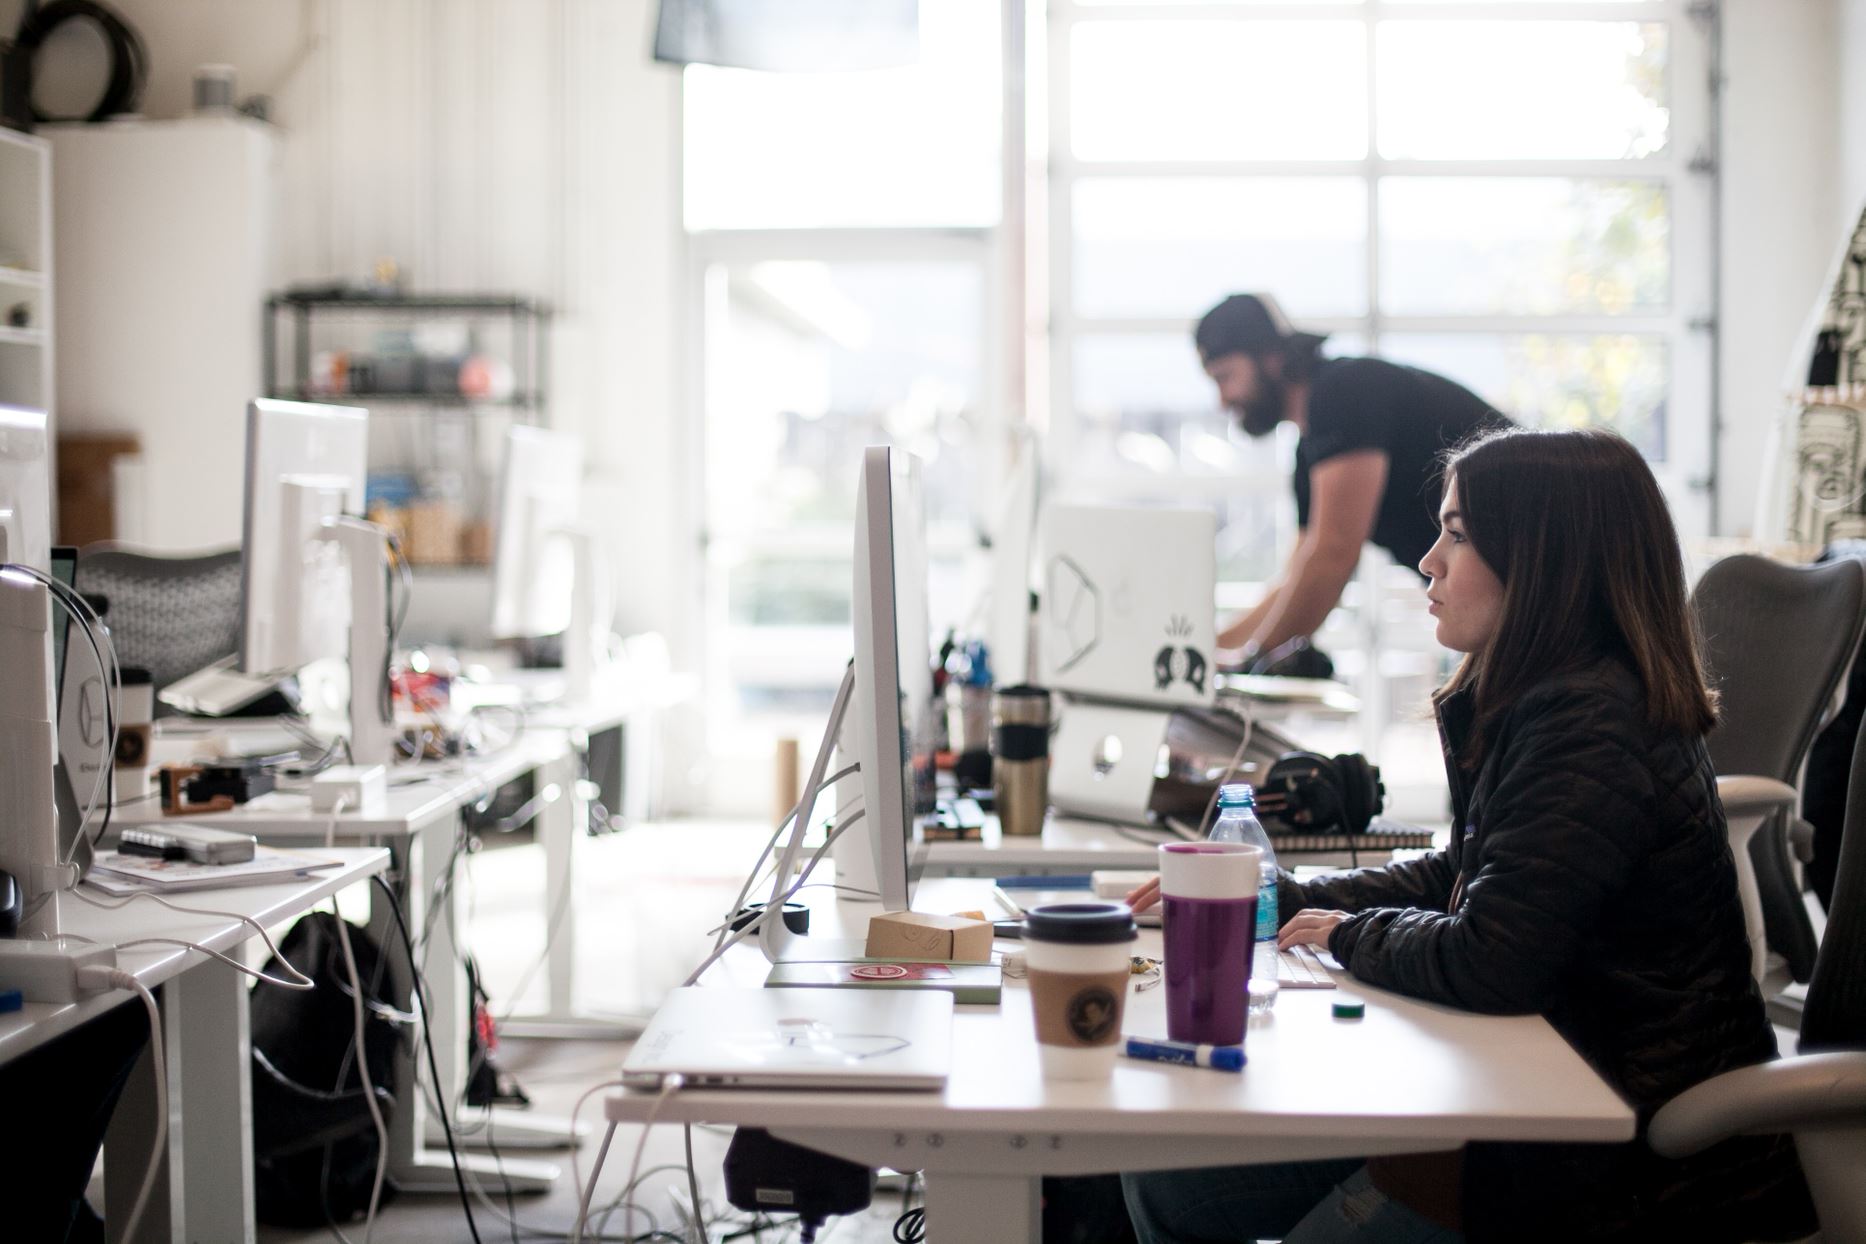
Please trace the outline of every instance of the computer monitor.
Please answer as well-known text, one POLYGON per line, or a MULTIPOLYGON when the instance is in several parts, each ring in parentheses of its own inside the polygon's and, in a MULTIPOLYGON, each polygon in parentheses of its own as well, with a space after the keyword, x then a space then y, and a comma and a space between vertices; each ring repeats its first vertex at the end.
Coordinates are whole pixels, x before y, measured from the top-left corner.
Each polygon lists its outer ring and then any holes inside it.
POLYGON ((47 412, 40 410, 0 405, 0 563, 14 563, 47 573, 50 568, 51 531, 50 508, 50 477, 47 412))
POLYGON ((992 539, 985 639, 996 683, 1007 686, 1030 682, 1035 674, 1030 661, 1032 576, 1039 483, 1039 452, 1034 439, 1026 439, 1006 478, 998 518, 992 539))
POLYGON ((883 446, 866 449, 859 482, 855 540, 853 613, 855 659, 853 696, 842 737, 860 764, 866 841, 872 853, 877 891, 885 911, 907 911, 924 859, 921 820, 934 811, 934 736, 924 503, 918 461, 903 450, 883 446))
POLYGON ((563 633, 570 626, 576 573, 574 544, 563 535, 578 521, 584 450, 578 437, 520 425, 508 431, 500 483, 494 542, 492 635, 500 639, 527 639, 563 633))
POLYGON ((260 399, 249 402, 247 414, 243 530, 242 623, 239 669, 246 674, 261 676, 291 672, 320 659, 346 657, 352 612, 349 572, 340 546, 320 537, 327 519, 364 513, 367 464, 367 412, 361 408, 260 399))

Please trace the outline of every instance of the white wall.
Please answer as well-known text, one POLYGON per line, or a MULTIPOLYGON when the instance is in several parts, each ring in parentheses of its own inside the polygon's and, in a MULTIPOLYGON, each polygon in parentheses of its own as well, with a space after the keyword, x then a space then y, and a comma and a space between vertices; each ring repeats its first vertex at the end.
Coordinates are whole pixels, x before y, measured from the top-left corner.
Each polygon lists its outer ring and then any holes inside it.
POLYGON ((117 0, 148 45, 152 71, 143 111, 158 118, 187 113, 194 66, 221 61, 237 67, 239 94, 270 93, 283 135, 279 270, 284 281, 364 278, 378 258, 394 258, 416 290, 512 291, 543 298, 559 312, 552 339, 551 422, 586 436, 594 484, 626 584, 618 620, 623 629, 681 632, 682 542, 673 533, 683 475, 669 468, 676 457, 680 248, 677 185, 678 74, 648 59, 654 5, 642 0, 117 0))
MULTIPOLYGON (((1839 74, 1839 99, 1836 128, 1840 155, 1837 210, 1847 219, 1856 219, 1866 202, 1866 76, 1856 72, 1839 74)), ((1851 67, 1866 65, 1866 0, 1839 0, 1838 28, 1835 41, 1839 65, 1851 67)))
POLYGON ((1722 432, 1719 530, 1724 534, 1748 533, 1752 526, 1765 442, 1781 403, 1782 385, 1804 324, 1823 289, 1827 266, 1846 229, 1843 183, 1866 188, 1866 102, 1858 85, 1844 85, 1861 122, 1846 145, 1835 119, 1843 92, 1842 64, 1865 64, 1866 0, 1723 0, 1726 91, 1723 108, 1721 379, 1722 432), (1852 31, 1854 55, 1847 56, 1839 40, 1843 29, 1852 31))

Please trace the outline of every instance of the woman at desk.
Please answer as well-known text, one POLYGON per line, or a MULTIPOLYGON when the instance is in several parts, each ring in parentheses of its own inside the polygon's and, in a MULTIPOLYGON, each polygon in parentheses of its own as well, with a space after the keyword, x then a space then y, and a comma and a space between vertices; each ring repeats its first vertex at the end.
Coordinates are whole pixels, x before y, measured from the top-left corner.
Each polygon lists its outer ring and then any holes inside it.
POLYGON ((1124 1176, 1129 1209, 1142 1241, 1283 1238, 1287 1244, 1566 1240, 1740 1240, 1801 1238, 1813 1220, 1791 1141, 1745 1137, 1681 1162, 1658 1158, 1643 1140, 1651 1113, 1680 1091, 1719 1072, 1772 1058, 1776 1047, 1751 964, 1732 859, 1704 736, 1717 720, 1695 642, 1676 535, 1652 473, 1629 443, 1605 431, 1511 431, 1485 436, 1450 455, 1437 539, 1421 562, 1440 643, 1467 655, 1435 700, 1455 816, 1451 846, 1425 858, 1308 882, 1280 878, 1281 943, 1325 946, 1358 979, 1399 993, 1483 1013, 1541 1013, 1638 1111, 1641 1137, 1625 1145, 1471 1143, 1462 1153, 1124 1176))

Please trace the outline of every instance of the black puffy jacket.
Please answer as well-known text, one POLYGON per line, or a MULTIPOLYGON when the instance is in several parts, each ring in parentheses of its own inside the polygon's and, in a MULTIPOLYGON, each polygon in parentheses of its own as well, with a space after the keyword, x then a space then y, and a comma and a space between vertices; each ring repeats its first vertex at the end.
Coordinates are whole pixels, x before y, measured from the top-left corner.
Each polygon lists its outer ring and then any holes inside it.
POLYGON ((1646 721, 1643 688, 1635 672, 1617 660, 1604 660, 1549 679, 1522 697, 1498 720, 1475 772, 1458 764, 1474 726, 1468 694, 1449 696, 1438 712, 1455 817, 1450 848, 1416 860, 1301 884, 1284 876, 1278 904, 1286 918, 1303 906, 1353 911, 1332 933, 1329 949, 1358 979, 1408 995, 1487 1014, 1540 1013, 1636 1109, 1642 1138, 1626 1145, 1474 1144, 1465 1152, 1465 1232, 1470 1241, 1795 1238, 1811 1229, 1811 1212, 1791 1143, 1779 1137, 1732 1141, 1682 1163, 1660 1159, 1643 1141, 1652 1112, 1679 1092, 1715 1074, 1774 1057, 1776 1044, 1755 982, 1716 780, 1702 739, 1657 731, 1646 721))

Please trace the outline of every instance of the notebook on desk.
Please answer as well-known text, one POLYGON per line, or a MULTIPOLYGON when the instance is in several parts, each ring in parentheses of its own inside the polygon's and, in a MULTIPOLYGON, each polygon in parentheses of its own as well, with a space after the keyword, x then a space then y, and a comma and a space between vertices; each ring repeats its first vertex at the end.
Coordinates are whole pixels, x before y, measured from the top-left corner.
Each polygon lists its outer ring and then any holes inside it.
POLYGON ((621 1078, 627 1087, 656 1088, 669 1074, 683 1075, 687 1088, 880 1089, 938 1090, 944 1086, 950 1065, 953 997, 944 991, 887 992, 818 988, 686 988, 673 991, 625 1060, 621 1078))

